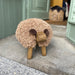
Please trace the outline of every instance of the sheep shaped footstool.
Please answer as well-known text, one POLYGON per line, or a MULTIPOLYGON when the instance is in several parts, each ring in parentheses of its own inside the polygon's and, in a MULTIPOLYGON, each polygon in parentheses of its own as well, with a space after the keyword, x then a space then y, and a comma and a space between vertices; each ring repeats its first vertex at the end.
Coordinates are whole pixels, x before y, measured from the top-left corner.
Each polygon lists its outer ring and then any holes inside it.
POLYGON ((28 48, 28 53, 27 58, 30 59, 32 58, 32 52, 34 47, 38 44, 39 47, 41 47, 42 55, 45 56, 46 56, 46 46, 48 46, 48 44, 49 44, 52 37, 52 29, 50 25, 44 21, 40 19, 34 18, 30 18, 32 19, 28 19, 20 22, 16 30, 16 37, 19 42, 24 46, 22 47, 28 48))

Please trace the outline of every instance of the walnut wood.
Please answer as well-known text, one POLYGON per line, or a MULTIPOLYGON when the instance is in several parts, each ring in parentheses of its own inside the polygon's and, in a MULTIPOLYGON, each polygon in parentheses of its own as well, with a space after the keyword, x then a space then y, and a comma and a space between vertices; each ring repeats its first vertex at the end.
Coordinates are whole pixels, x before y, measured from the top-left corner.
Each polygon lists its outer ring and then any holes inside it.
POLYGON ((63 21, 55 21, 45 20, 46 22, 50 24, 61 25, 65 25, 66 27, 67 23, 67 20, 63 21))

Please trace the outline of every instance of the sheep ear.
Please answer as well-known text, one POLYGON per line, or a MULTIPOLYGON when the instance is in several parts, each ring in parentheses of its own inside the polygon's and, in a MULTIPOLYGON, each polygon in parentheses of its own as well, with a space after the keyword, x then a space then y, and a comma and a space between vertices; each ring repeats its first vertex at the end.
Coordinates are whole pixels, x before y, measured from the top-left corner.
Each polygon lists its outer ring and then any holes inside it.
POLYGON ((49 31, 46 29, 45 28, 44 32, 46 35, 47 37, 49 35, 49 31))
POLYGON ((31 32, 29 33, 36 36, 37 33, 35 29, 31 29, 29 32, 31 32))

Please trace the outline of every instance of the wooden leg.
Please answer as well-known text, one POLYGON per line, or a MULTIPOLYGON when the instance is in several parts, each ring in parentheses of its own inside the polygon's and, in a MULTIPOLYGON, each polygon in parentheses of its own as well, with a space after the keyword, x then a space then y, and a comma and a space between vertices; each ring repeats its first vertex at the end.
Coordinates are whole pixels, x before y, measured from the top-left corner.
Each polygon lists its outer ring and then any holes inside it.
POLYGON ((42 55, 45 56, 46 56, 46 47, 44 45, 41 49, 42 51, 42 55))
POLYGON ((33 48, 31 47, 29 48, 28 49, 28 53, 27 58, 30 59, 32 58, 32 54, 33 48))

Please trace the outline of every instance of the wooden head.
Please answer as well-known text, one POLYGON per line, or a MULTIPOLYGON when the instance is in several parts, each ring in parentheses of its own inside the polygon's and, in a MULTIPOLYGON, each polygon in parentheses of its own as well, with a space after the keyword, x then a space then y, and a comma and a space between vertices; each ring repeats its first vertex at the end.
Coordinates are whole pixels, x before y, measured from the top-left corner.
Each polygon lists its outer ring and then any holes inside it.
POLYGON ((47 41, 46 40, 49 34, 48 30, 46 29, 42 32, 37 32, 36 30, 32 29, 30 30, 30 34, 34 35, 36 37, 36 41, 39 42, 47 41))

